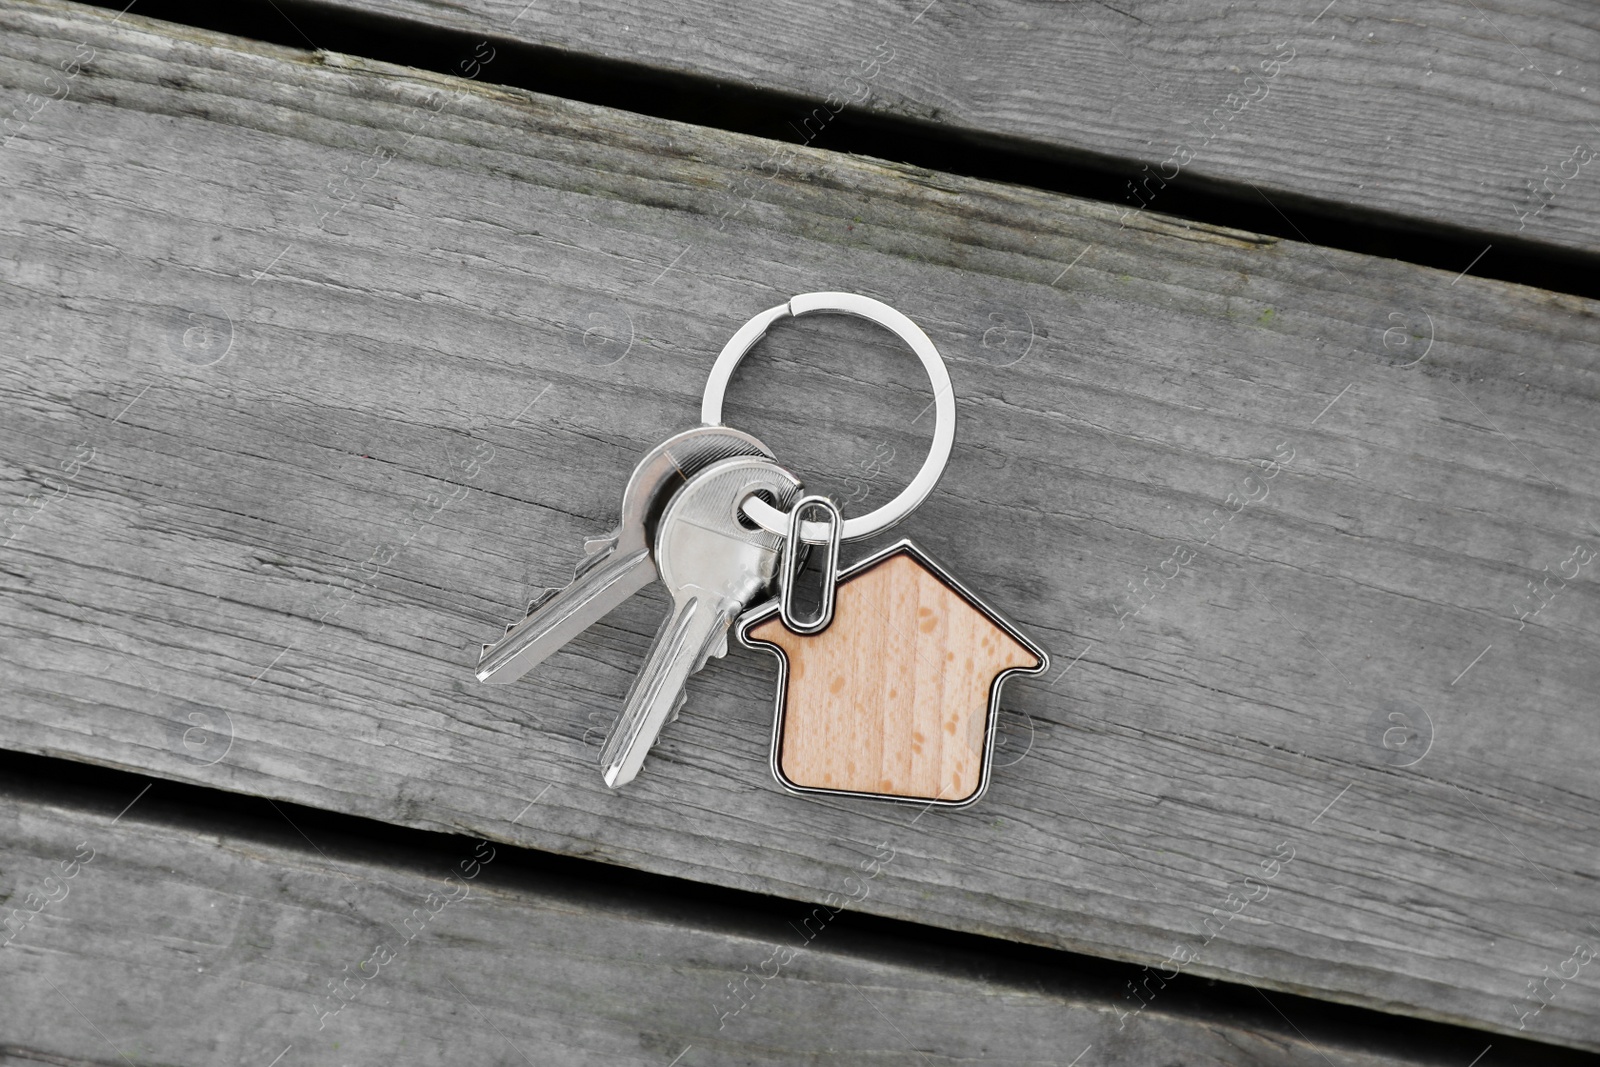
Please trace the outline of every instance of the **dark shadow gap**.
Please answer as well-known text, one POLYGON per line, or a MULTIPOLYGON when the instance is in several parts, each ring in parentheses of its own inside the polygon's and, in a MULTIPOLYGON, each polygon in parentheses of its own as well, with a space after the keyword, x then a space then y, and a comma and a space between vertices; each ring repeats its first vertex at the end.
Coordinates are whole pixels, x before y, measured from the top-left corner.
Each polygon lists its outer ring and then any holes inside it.
MULTIPOLYGON (((439 879, 474 848, 471 837, 405 828, 378 821, 43 756, 0 751, 0 803, 46 805, 144 824, 169 827, 194 835, 198 845, 216 835, 300 853, 313 860, 398 867, 439 879)), ((1272 991, 1268 1000, 1253 987, 1184 974, 1159 989, 1149 1011, 1212 1025, 1235 1027, 1287 1041, 1301 1037, 1321 1047, 1335 1047, 1437 1067, 1600 1066, 1600 1056, 1517 1038, 1272 991)), ((1137 1004, 1125 990, 1149 974, 1132 965, 846 910, 831 919, 816 937, 815 951, 893 963, 929 972, 983 980, 1028 993, 1060 996, 1130 1012, 1137 1004)), ((772 941, 775 931, 791 930, 813 912, 810 904, 512 846, 498 845, 494 864, 481 872, 484 881, 511 891, 520 889, 580 906, 609 908, 645 918, 772 941)))
MULTIPOLYGON (((1181 176, 1157 194, 1151 212, 1441 269, 1581 296, 1600 299, 1600 253, 1579 252, 1516 238, 1488 237, 1474 231, 1278 192, 1269 203, 1253 187, 1181 176)), ((720 84, 705 78, 488 36, 497 53, 482 80, 680 122, 797 143, 806 141, 805 121, 822 103, 791 94, 720 84)), ((1016 138, 970 134, 920 120, 873 115, 848 107, 830 118, 810 143, 823 148, 1135 208, 1128 182, 1141 177, 1142 165, 1097 153, 1067 150, 1016 138)), ((304 0, 234 0, 228 4, 196 0, 136 0, 131 10, 140 15, 300 49, 308 46, 458 76, 483 37, 396 18, 359 14, 304 0)), ((96 6, 121 10, 128 0, 86 0, 96 6)))

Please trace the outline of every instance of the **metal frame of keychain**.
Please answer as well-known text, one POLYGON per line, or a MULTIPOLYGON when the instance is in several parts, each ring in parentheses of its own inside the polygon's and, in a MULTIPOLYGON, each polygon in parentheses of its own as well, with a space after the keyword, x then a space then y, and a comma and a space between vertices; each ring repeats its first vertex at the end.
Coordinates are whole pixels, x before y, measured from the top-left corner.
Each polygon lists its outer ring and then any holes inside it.
POLYGON ((954 394, 943 360, 926 334, 902 314, 872 297, 827 292, 804 294, 755 316, 731 337, 713 366, 702 405, 702 426, 673 436, 647 454, 628 481, 619 527, 606 537, 590 539, 570 585, 539 596, 499 642, 484 647, 477 675, 486 682, 511 682, 659 575, 674 600, 601 751, 603 777, 614 789, 633 779, 664 724, 677 717, 688 679, 712 657, 726 654, 729 629, 748 647, 770 649, 780 660, 780 676, 770 762, 776 780, 788 790, 961 807, 977 801, 989 783, 1002 681, 1012 674, 1046 671, 1048 655, 909 540, 903 540, 840 570, 839 544, 875 535, 902 520, 931 494, 954 445, 954 394), (909 485, 890 502, 865 515, 846 520, 828 497, 801 495, 801 482, 755 437, 720 425, 724 392, 738 363, 777 320, 818 312, 851 314, 887 327, 913 348, 934 385, 935 428, 931 452, 909 485), (808 545, 826 546, 818 615, 802 619, 794 609, 795 580, 808 545))

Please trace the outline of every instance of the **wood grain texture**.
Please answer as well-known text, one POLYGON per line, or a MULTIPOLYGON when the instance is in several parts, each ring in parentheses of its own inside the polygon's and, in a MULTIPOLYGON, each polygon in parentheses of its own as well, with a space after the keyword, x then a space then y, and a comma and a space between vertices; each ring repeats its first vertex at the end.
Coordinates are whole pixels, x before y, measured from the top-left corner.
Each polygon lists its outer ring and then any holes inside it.
MULTIPOLYGON (((0 153, 0 279, 4 284, 0 441, 9 534, 0 568, 4 745, 811 901, 825 898, 885 839, 899 856, 866 907, 877 913, 1208 975, 1600 1048, 1600 990, 1586 974, 1533 1002, 1527 990, 1592 935, 1600 802, 1591 756, 1600 672, 1600 592, 1593 584, 1600 444, 1600 331, 1593 302, 1148 216, 1127 227, 1105 206, 765 142, 350 60, 232 42, 61 4, 0 4, 0 92, 41 94, 83 45, 95 58, 0 153), (851 289, 884 298, 924 327, 950 361, 961 426, 946 478, 903 528, 1047 646, 1057 667, 1007 688, 996 777, 983 807, 930 813, 787 796, 769 776, 772 658, 738 650, 700 674, 638 781, 613 795, 600 784, 596 751, 665 608, 658 589, 632 601, 514 687, 480 686, 472 664, 534 590, 570 575, 583 539, 610 527, 630 466, 647 447, 694 421, 712 357, 739 323, 793 293, 851 289), (535 820, 513 821, 545 789, 535 820)), ((928 398, 908 354, 870 323, 820 318, 774 329, 732 384, 727 420, 760 436, 817 491, 867 507, 908 478, 929 442, 928 398)))
POLYGON ((777 768, 793 787, 877 794, 936 802, 961 803, 976 797, 984 783, 992 696, 1010 671, 1040 669, 1045 661, 904 549, 839 579, 832 625, 815 635, 796 634, 777 615, 748 628, 748 636, 775 649, 785 664, 779 710, 777 768))
MULTIPOLYGON (((1069 977, 1032 965, 1002 967, 964 950, 926 951, 858 933, 836 918, 803 942, 783 916, 682 902, 653 906, 636 894, 506 866, 516 859, 472 843, 400 864, 368 843, 319 835, 314 849, 285 822, 199 823, 152 817, 143 800, 126 817, 8 799, 0 811, 0 894, 15 904, 53 877, 56 898, 0 951, 0 1063, 218 1065, 636 1065, 640 1067, 791 1064, 839 1065, 1054 1064, 1093 1049, 1081 1062, 1126 1067, 1156 1062, 1181 1067, 1349 1067, 1451 1063, 1441 1056, 1376 1052, 1356 1035, 1327 1035, 1297 1011, 1312 1032, 1152 1009, 1139 1028, 1120 1029, 1106 998, 1069 977), (63 881, 58 866, 82 845, 92 859, 63 881)), ((796 903, 793 921, 812 917, 796 903)))
POLYGON ((782 0, 776 3, 639 0, 456 0, 331 0, 330 6, 560 48, 747 87, 793 92, 821 105, 792 115, 793 137, 827 146, 827 128, 844 108, 908 119, 975 142, 1023 143, 1072 167, 1089 154, 1127 171, 1127 211, 1144 201, 1161 210, 1165 179, 1228 188, 1265 211, 1261 196, 1289 211, 1308 198, 1361 214, 1382 213, 1402 226, 1409 220, 1592 252, 1600 249, 1600 23, 1584 0, 1434 0, 1408 5, 1402 17, 1380 0, 1273 0, 1244 7, 1221 0, 1192 3, 1042 3, 1026 0, 956 3, 922 0, 782 0))

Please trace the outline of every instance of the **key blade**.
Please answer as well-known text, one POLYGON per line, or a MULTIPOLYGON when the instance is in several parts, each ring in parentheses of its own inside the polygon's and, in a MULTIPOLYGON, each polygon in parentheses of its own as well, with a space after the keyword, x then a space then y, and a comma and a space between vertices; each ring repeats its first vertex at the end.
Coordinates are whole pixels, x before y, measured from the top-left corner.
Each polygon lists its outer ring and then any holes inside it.
POLYGON ((653 561, 673 598, 673 608, 658 632, 643 667, 632 684, 619 719, 607 738, 601 754, 604 780, 614 789, 634 779, 665 722, 672 716, 689 678, 725 645, 730 626, 749 601, 768 589, 775 575, 782 539, 759 528, 747 528, 738 520, 738 505, 751 493, 766 491, 783 507, 800 491, 799 479, 769 460, 742 456, 714 462, 692 476, 674 495, 658 520, 653 561))
POLYGON ((689 678, 705 663, 710 650, 723 642, 742 605, 700 595, 677 602, 659 630, 644 667, 636 677, 624 702, 623 712, 607 736, 600 756, 606 786, 618 789, 635 778, 661 730, 676 709, 689 678))
POLYGON ((539 603, 532 613, 512 628, 503 638, 486 649, 476 670, 479 681, 497 684, 512 683, 655 579, 656 571, 647 549, 641 548, 628 553, 614 552, 583 571, 571 584, 539 603))

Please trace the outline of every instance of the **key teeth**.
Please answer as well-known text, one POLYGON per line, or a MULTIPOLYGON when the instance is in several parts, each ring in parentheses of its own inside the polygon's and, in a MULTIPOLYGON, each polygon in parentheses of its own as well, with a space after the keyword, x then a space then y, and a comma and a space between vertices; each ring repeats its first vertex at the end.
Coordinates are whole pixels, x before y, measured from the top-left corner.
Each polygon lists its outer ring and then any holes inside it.
POLYGON ((668 723, 676 722, 682 709, 686 703, 687 697, 687 689, 679 693, 672 710, 668 717, 668 723))
POLYGON ((727 635, 723 634, 718 643, 707 650, 700 660, 695 669, 696 673, 703 668, 710 658, 722 658, 727 655, 729 648, 727 635))
MULTIPOLYGON (((531 616, 541 607, 557 595, 558 590, 553 588, 545 588, 533 599, 528 604, 526 615, 531 616)), ((508 632, 517 624, 513 624, 507 628, 508 632)))

